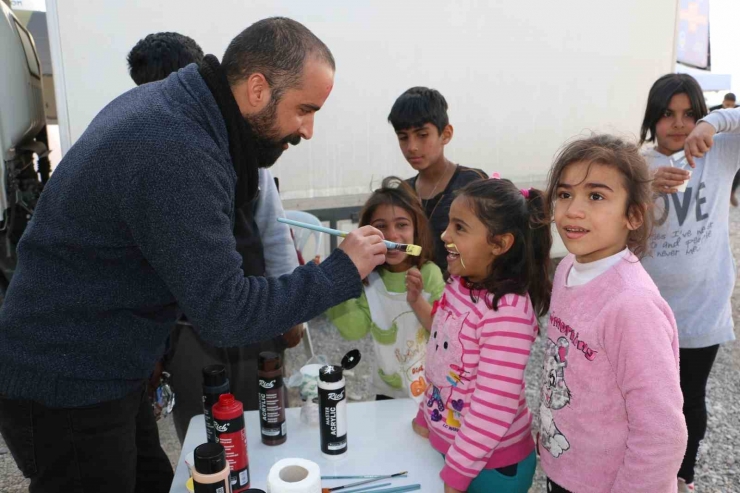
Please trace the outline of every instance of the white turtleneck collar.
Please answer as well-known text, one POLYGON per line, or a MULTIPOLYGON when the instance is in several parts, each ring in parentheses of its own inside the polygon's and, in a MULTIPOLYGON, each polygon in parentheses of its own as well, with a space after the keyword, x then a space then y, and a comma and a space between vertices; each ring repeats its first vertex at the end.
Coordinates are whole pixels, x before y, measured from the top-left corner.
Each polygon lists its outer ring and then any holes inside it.
POLYGON ((591 262, 585 263, 581 263, 575 260, 568 274, 566 284, 567 287, 579 286, 586 284, 605 272, 623 258, 629 255, 629 251, 626 247, 625 249, 611 256, 591 262))

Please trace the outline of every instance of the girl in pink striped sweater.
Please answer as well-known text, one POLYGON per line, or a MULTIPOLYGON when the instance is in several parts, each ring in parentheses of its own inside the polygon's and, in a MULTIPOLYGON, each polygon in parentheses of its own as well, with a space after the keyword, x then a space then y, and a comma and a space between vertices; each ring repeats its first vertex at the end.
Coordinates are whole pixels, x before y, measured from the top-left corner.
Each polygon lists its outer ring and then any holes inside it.
POLYGON ((549 225, 545 219, 543 194, 536 190, 518 190, 511 181, 495 178, 471 183, 459 191, 450 208, 449 225, 442 236, 448 251, 448 270, 451 276, 442 297, 433 307, 425 371, 429 386, 413 423, 414 431, 429 438, 431 445, 445 456, 445 465, 440 474, 445 484, 445 492, 526 492, 531 485, 536 463, 531 427, 532 418, 525 399, 524 372, 532 345, 538 332, 537 317, 546 313, 549 304, 550 288, 548 273, 551 238, 549 225))

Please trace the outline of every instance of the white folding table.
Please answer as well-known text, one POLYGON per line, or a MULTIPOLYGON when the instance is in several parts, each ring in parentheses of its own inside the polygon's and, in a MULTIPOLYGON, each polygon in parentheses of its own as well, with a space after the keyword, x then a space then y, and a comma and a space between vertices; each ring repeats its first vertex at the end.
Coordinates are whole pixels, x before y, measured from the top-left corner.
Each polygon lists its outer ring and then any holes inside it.
MULTIPOLYGON (((290 408, 286 410, 288 438, 284 444, 277 446, 263 445, 260 438, 259 416, 257 411, 245 412, 251 482, 251 487, 265 490, 267 476, 273 464, 283 458, 301 458, 313 461, 319 465, 322 475, 369 475, 390 474, 407 470, 409 477, 393 480, 393 486, 419 483, 423 492, 442 492, 445 488, 438 474, 444 465, 443 457, 430 446, 429 441, 413 433, 411 422, 417 411, 417 404, 412 399, 396 399, 381 401, 351 403, 347 405, 348 423, 348 452, 344 458, 337 460, 324 459, 320 451, 319 429, 300 423, 300 408, 290 408)), ((189 476, 184 458, 199 445, 206 442, 204 415, 198 415, 191 420, 178 463, 170 493, 188 493, 185 484, 189 476)), ((351 482, 353 480, 333 480, 324 482, 322 486, 335 486, 351 482)))

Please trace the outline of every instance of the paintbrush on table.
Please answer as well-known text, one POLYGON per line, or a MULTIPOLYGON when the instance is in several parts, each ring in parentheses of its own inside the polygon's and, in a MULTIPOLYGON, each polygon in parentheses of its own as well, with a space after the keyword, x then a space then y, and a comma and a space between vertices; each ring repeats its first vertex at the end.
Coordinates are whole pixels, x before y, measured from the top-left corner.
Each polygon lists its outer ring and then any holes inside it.
MULTIPOLYGON (((293 226, 309 229, 344 238, 349 234, 343 231, 333 229, 311 224, 301 222, 279 217, 276 221, 293 226)), ((383 240, 389 250, 396 250, 401 251, 413 256, 418 256, 421 254, 422 248, 417 245, 396 243, 387 240, 383 240)))
POLYGON ((350 490, 343 491, 342 493, 377 493, 370 491, 380 488, 386 487, 391 485, 393 483, 387 482, 389 483, 382 483, 377 485, 369 486, 363 486, 359 488, 350 490))
MULTIPOLYGON (((377 479, 381 479, 387 476, 383 475, 336 475, 328 476, 322 475, 321 478, 323 480, 327 480, 350 479, 371 479, 369 478, 377 479)), ((406 477, 406 473, 402 476, 396 476, 396 478, 401 477, 406 477)))
POLYGON ((352 487, 366 484, 381 480, 399 477, 407 475, 408 471, 404 471, 396 474, 382 476, 357 482, 330 488, 322 488, 322 493, 330 493, 352 487))
MULTIPOLYGON (((411 484, 413 485, 408 485, 376 490, 375 490, 370 493, 405 493, 413 491, 420 490, 422 486, 419 484, 411 484)), ((352 492, 356 492, 359 490, 352 490, 352 492)), ((349 491, 345 493, 350 493, 349 491)))

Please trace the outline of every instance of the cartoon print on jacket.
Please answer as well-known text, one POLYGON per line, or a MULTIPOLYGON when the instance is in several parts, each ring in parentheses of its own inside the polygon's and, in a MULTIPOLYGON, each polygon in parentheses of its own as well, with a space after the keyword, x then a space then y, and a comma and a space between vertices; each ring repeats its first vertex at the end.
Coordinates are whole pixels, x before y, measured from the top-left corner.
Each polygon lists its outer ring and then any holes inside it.
POLYGON ((463 399, 451 400, 452 390, 464 379, 462 365, 463 348, 459 336, 466 315, 459 317, 454 314, 448 312, 439 313, 432 328, 427 345, 426 358, 426 375, 428 383, 432 385, 432 393, 427 401, 427 405, 431 420, 437 422, 443 419, 445 410, 448 410, 445 423, 452 429, 459 430, 461 413, 464 407, 463 399), (439 315, 444 315, 443 321, 439 315))
POLYGON ((545 360, 543 367, 543 382, 541 392, 540 417, 540 444, 550 452, 552 456, 557 458, 570 448, 570 444, 565 436, 561 433, 556 424, 552 411, 561 409, 570 403, 571 395, 564 378, 567 365, 567 357, 569 346, 568 338, 560 337, 556 343, 548 338, 546 342, 545 360))

